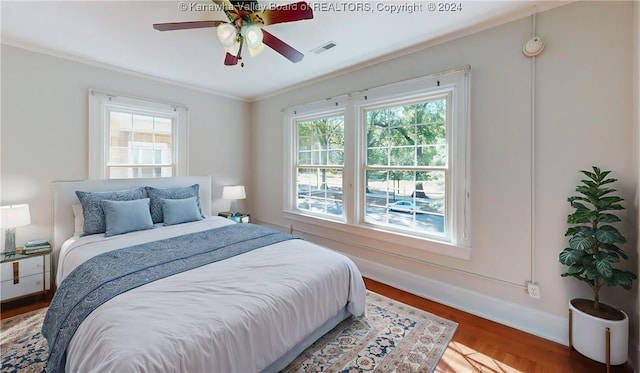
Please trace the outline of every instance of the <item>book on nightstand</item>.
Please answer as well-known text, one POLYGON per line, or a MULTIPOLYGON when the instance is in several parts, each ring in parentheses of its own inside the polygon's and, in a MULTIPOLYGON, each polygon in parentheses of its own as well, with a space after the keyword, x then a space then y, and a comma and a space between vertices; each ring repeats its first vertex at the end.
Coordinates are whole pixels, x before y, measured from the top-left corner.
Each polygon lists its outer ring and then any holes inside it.
POLYGON ((20 249, 18 251, 23 254, 32 254, 50 251, 51 247, 50 243, 46 240, 34 240, 25 242, 24 246, 20 249))
POLYGON ((24 247, 35 247, 46 246, 50 246, 50 244, 47 240, 43 239, 41 240, 33 240, 25 242, 24 247))
POLYGON ((24 254, 28 255, 29 254, 33 254, 51 251, 51 247, 49 246, 42 246, 44 247, 32 248, 20 248, 15 251, 19 254, 24 254))

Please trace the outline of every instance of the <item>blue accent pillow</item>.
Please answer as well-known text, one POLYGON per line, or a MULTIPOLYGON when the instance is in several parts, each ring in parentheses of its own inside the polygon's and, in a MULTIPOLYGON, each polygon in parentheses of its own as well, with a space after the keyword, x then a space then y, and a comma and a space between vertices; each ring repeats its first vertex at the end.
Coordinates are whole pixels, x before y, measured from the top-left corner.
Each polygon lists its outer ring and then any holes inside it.
POLYGON ((128 201, 120 201, 102 200, 101 203, 105 218, 106 228, 105 237, 136 231, 150 229, 154 227, 150 213, 150 198, 146 198, 128 201))
POLYGON ((161 199, 162 203, 163 216, 164 220, 164 225, 171 225, 189 222, 202 220, 203 218, 200 212, 196 197, 189 197, 191 198, 179 199, 161 199))
POLYGON ((163 189, 151 187, 149 186, 145 187, 147 194, 151 201, 150 206, 151 215, 154 223, 164 222, 162 206, 162 199, 183 199, 192 197, 196 197, 197 206, 201 217, 203 217, 199 197, 199 184, 195 184, 191 186, 182 188, 169 188, 163 189))
POLYGON ((144 187, 142 187, 132 189, 116 191, 100 192, 94 192, 76 191, 76 194, 82 205, 83 211, 84 223, 82 236, 100 233, 105 233, 106 227, 104 213, 101 204, 101 200, 129 201, 127 200, 143 199, 144 187))

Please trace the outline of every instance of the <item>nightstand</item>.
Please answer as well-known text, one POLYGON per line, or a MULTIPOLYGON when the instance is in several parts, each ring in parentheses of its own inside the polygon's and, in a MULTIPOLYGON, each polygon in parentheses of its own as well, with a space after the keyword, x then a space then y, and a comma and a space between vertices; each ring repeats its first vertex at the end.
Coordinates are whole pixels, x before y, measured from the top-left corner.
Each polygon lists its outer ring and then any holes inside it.
POLYGON ((14 254, 0 253, 0 278, 1 276, 0 299, 2 302, 36 294, 47 295, 47 291, 51 289, 51 250, 30 254, 14 254))
POLYGON ((250 214, 242 213, 238 213, 235 215, 233 215, 229 212, 221 212, 217 215, 233 220, 238 223, 250 223, 251 221, 250 214))

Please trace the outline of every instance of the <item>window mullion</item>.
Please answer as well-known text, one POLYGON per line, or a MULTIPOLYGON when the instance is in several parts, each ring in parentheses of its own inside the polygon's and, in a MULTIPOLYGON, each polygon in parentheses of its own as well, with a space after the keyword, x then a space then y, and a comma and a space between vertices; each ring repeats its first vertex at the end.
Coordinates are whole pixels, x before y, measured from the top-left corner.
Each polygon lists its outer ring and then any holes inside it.
POLYGON ((359 184, 358 169, 357 165, 359 160, 358 156, 360 147, 357 145, 361 143, 359 140, 360 126, 357 115, 352 105, 347 105, 344 115, 345 119, 344 134, 344 163, 345 167, 343 173, 343 185, 344 213, 347 224, 357 224, 359 221, 359 184), (355 146, 345 146, 348 144, 356 144, 355 146))

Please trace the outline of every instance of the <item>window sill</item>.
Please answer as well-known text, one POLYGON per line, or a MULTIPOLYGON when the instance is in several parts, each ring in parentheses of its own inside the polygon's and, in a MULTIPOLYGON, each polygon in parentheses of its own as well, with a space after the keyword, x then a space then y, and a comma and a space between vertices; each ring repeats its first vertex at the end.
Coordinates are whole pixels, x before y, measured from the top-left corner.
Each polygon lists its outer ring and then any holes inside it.
MULTIPOLYGON (((383 230, 373 226, 351 224, 292 211, 284 211, 284 217, 288 220, 300 222, 309 225, 342 232, 357 236, 370 242, 365 246, 361 242, 355 241, 347 242, 343 239, 337 239, 332 235, 330 239, 344 243, 356 245, 390 253, 396 255, 400 255, 412 258, 418 260, 427 260, 422 256, 427 253, 432 253, 462 259, 469 260, 471 256, 471 250, 470 248, 446 242, 383 230), (389 250, 389 247, 394 247, 393 251, 389 250)), ((316 232, 306 231, 297 228, 296 230, 311 234, 319 234, 316 232)))

